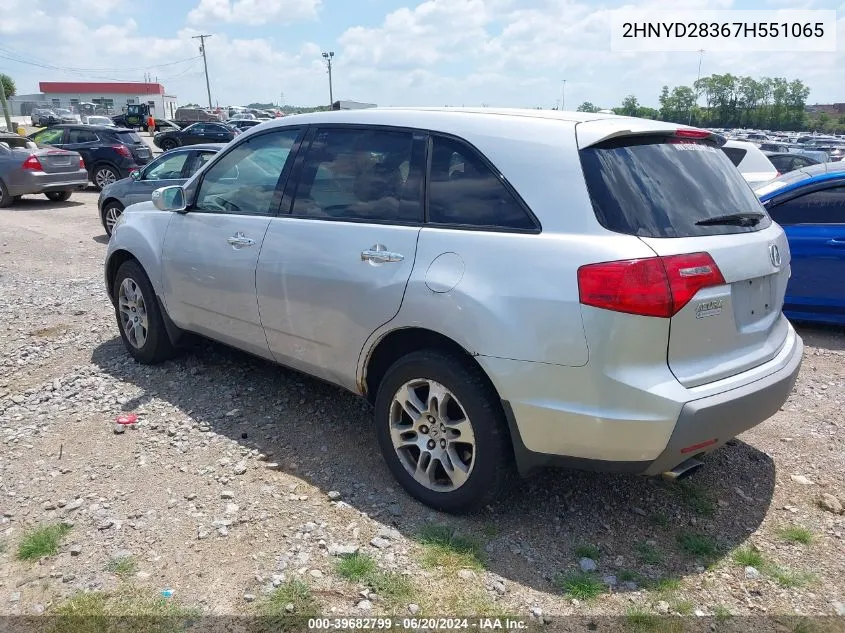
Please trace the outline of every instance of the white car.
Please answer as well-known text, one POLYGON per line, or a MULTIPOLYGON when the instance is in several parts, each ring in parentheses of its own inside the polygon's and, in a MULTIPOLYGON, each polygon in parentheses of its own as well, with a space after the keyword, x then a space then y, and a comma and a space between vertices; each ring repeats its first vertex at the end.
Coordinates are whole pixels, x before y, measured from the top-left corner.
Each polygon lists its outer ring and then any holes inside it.
POLYGON ((765 154, 754 144, 746 141, 728 140, 721 148, 732 162, 738 169, 747 182, 753 187, 758 184, 771 180, 779 175, 778 171, 765 154))

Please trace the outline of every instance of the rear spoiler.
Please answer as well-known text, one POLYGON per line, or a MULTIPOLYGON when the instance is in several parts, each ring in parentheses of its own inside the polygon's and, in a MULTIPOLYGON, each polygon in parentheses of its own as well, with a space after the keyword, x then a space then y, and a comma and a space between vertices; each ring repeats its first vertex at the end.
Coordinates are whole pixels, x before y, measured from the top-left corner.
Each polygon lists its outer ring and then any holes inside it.
POLYGON ((613 117, 615 118, 602 119, 576 123, 576 136, 579 149, 583 149, 609 140, 626 137, 649 136, 659 135, 676 136, 692 139, 708 140, 721 148, 727 140, 724 136, 700 128, 657 121, 628 117, 613 117))

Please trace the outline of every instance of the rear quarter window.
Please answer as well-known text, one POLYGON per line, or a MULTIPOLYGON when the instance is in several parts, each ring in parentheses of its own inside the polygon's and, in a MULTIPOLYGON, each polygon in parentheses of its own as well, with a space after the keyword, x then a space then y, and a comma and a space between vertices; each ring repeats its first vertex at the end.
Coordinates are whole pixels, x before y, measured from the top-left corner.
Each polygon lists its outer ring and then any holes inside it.
POLYGON ((681 141, 664 137, 626 137, 580 150, 582 167, 595 214, 600 224, 611 231, 644 237, 673 238, 749 232, 769 227, 771 221, 759 201, 725 153, 709 143, 681 141), (760 223, 753 226, 743 226, 720 224, 701 226, 697 222, 736 213, 763 213, 760 223))
POLYGON ((117 132, 116 135, 119 141, 126 144, 137 144, 142 143, 141 137, 137 133, 129 131, 131 132, 117 132))
POLYGON ((737 166, 740 164, 747 153, 747 150, 739 148, 731 147, 721 147, 722 150, 727 156, 734 165, 737 166))

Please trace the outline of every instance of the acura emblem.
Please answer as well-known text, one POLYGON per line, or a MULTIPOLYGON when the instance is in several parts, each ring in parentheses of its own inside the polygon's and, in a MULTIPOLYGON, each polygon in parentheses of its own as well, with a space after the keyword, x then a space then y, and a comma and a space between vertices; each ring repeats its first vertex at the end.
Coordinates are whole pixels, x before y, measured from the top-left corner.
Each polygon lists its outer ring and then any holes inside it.
POLYGON ((774 267, 779 268, 782 262, 780 253, 778 248, 776 244, 770 244, 769 248, 770 260, 774 267))

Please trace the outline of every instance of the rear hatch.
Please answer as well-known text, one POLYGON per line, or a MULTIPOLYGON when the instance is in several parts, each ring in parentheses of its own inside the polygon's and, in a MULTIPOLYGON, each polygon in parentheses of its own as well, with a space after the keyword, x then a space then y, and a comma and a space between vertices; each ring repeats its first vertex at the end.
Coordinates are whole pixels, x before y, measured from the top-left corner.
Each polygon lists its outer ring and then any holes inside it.
MULTIPOLYGON (((789 272, 789 248, 784 232, 772 222, 745 180, 705 131, 670 129, 666 131, 650 130, 640 134, 616 135, 603 141, 594 134, 579 134, 581 161, 596 217, 610 231, 637 236, 654 251, 661 279, 655 287, 657 294, 666 291, 669 305, 646 314, 670 318, 667 362, 674 375, 685 386, 694 387, 746 371, 773 358, 785 342, 789 325, 781 313, 789 272)), ((633 287, 640 289, 648 287, 635 280, 633 287)))
POLYGON ((150 149, 136 132, 127 130, 115 132, 118 141, 127 146, 138 164, 145 164, 150 161, 152 154, 150 149))

